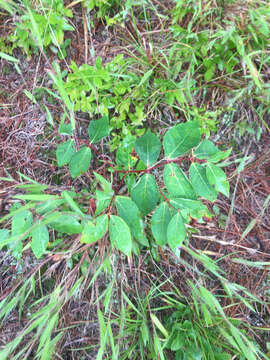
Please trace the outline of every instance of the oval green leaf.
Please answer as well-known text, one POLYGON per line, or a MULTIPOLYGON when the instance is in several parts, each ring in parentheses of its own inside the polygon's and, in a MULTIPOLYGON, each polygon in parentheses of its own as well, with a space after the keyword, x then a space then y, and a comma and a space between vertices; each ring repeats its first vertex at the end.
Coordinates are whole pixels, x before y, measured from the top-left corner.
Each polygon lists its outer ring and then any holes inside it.
POLYGON ((91 156, 91 152, 90 148, 84 146, 78 150, 72 157, 69 164, 69 168, 72 178, 74 178, 81 175, 87 171, 90 165, 91 156))
POLYGON ((132 236, 139 241, 142 245, 147 246, 149 245, 147 240, 144 235, 144 229, 143 222, 141 218, 139 210, 136 204, 131 198, 124 196, 117 196, 115 202, 119 216, 125 221, 130 228, 132 236))
POLYGON ((226 196, 227 197, 229 197, 229 183, 227 180, 225 172, 219 167, 209 162, 206 166, 206 175, 210 185, 213 185, 216 190, 216 191, 220 192, 226 196))
POLYGON ((83 230, 80 242, 90 244, 95 242, 102 238, 105 234, 107 230, 108 226, 108 216, 105 214, 96 218, 94 221, 90 220, 86 225, 83 230))
POLYGON ((154 213, 152 218, 151 229, 154 237, 158 245, 162 246, 166 244, 167 242, 167 228, 169 223, 170 223, 172 216, 168 205, 166 202, 162 202, 157 208, 154 213))
POLYGON ((132 245, 132 241, 130 229, 129 227, 123 219, 115 215, 111 215, 110 218, 109 224, 109 228, 110 240, 113 246, 114 246, 123 253, 128 256, 131 254, 132 245))
POLYGON ((31 244, 31 248, 36 258, 40 258, 44 253, 45 252, 49 242, 49 233, 47 228, 45 225, 41 225, 31 231, 31 235, 32 239, 31 244))
POLYGON ((177 248, 181 246, 186 236, 186 229, 181 215, 178 211, 173 217, 168 225, 167 231, 167 235, 168 243, 172 250, 175 251, 176 249, 177 248))
POLYGON ((161 143, 158 137, 149 130, 145 133, 145 134, 136 140, 135 145, 135 150, 137 153, 140 159, 147 167, 155 163, 159 156, 161 148, 161 143))
POLYGON ((132 199, 136 204, 140 210, 143 214, 144 215, 146 215, 154 209, 158 201, 159 197, 158 187, 155 180, 154 176, 151 174, 144 174, 135 185, 132 189, 131 191, 131 195, 132 199))
POLYGON ((107 116, 103 116, 101 119, 97 120, 91 120, 88 129, 89 138, 91 142, 92 143, 96 143, 100 141, 103 138, 109 135, 110 132, 109 127, 109 120, 107 116))
POLYGON ((180 197, 184 198, 197 199, 196 194, 191 185, 191 184, 184 173, 179 167, 179 166, 173 163, 165 165, 163 176, 164 176, 164 183, 169 193, 174 197, 180 197))
POLYGON ((196 163, 192 163, 189 170, 190 178, 192 185, 196 192, 198 196, 200 196, 211 201, 215 201, 217 198, 217 193, 215 189, 210 185, 206 175, 206 169, 201 165, 196 163))
POLYGON ((71 235, 74 234, 78 234, 82 232, 82 226, 77 219, 77 216, 66 214, 62 214, 58 212, 55 212, 50 216, 55 215, 56 219, 55 221, 50 221, 49 226, 57 231, 71 235))
POLYGON ((200 129, 198 121, 191 121, 181 124, 177 125, 168 130, 164 137, 163 144, 166 158, 171 159, 176 158, 184 154, 191 149, 199 144, 201 137, 200 129))
POLYGON ((58 146, 56 152, 57 165, 60 167, 65 165, 69 163, 71 159, 75 152, 75 148, 74 141, 71 139, 59 145, 58 146))

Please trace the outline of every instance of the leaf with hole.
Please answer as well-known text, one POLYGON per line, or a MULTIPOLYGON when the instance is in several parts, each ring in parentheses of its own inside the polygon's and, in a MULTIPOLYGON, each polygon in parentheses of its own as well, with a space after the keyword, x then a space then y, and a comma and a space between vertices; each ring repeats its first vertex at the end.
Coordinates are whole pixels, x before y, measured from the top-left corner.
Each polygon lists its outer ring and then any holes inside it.
POLYGON ((180 197, 185 198, 196 199, 197 197, 195 192, 185 174, 179 167, 179 166, 173 163, 169 164, 166 164, 163 175, 164 179, 164 183, 169 193, 174 197, 180 197))
POLYGON ((159 156, 161 148, 161 143, 158 137, 149 130, 145 133, 145 134, 136 140, 135 145, 135 149, 141 161, 148 167, 154 163, 155 163, 159 156))
POLYGON ((230 191, 229 187, 229 183, 227 180, 225 172, 219 167, 211 163, 207 163, 206 168, 206 175, 210 185, 213 185, 216 191, 220 192, 226 196, 227 197, 229 197, 229 191, 230 191))
POLYGON ((168 205, 166 202, 162 202, 156 209, 152 217, 151 228, 152 232, 157 244, 160 246, 166 245, 167 241, 167 228, 169 223, 170 223, 172 216, 168 205))
POLYGON ((130 228, 132 236, 137 240, 144 246, 148 246, 149 244, 144 234, 144 228, 140 213, 138 208, 136 204, 131 198, 124 196, 117 196, 115 202, 117 210, 119 215, 127 224, 130 228))
POLYGON ((201 165, 196 163, 192 163, 189 170, 190 178, 192 185, 196 192, 198 196, 200 196, 211 201, 215 201, 217 198, 217 193, 215 189, 210 185, 206 175, 206 169, 201 165))
POLYGON ((40 258, 45 252, 49 242, 49 233, 47 227, 44 225, 39 225, 38 227, 32 230, 30 236, 31 234, 32 239, 31 244, 31 248, 36 258, 40 258))
POLYGON ((144 215, 146 215, 154 209, 158 201, 159 197, 158 187, 155 180, 154 176, 151 174, 144 174, 135 185, 132 189, 131 191, 131 195, 132 199, 136 204, 140 210, 143 214, 144 215))
POLYGON ((107 230, 108 226, 108 216, 105 214, 100 216, 93 220, 90 220, 86 225, 83 230, 80 242, 90 244, 96 242, 104 236, 107 230))
POLYGON ((90 165, 91 156, 91 152, 90 148, 84 146, 78 150, 72 157, 69 164, 69 168, 72 178, 74 178, 81 175, 87 171, 90 165))
POLYGON ((109 119, 107 116, 103 116, 103 117, 97 120, 91 120, 88 129, 89 138, 91 142, 92 143, 96 143, 100 141, 103 138, 109 135, 110 131, 109 126, 109 119))
POLYGON ((167 235, 168 243, 172 250, 174 251, 181 246, 186 236, 186 230, 183 219, 179 210, 173 217, 168 225, 167 231, 167 235))
POLYGON ((109 226, 109 230, 110 240, 113 246, 114 246, 123 253, 128 256, 131 254, 132 245, 132 241, 130 229, 129 227, 123 219, 118 216, 114 215, 110 216, 109 226))
POLYGON ((165 135, 163 141, 164 150, 166 158, 173 159, 178 157, 184 154, 191 149, 199 144, 201 138, 200 127, 198 121, 190 121, 185 123, 177 125, 168 130, 165 135))
POLYGON ((75 152, 75 149, 74 140, 69 140, 59 145, 58 146, 56 152, 57 165, 60 167, 65 165, 69 163, 71 159, 75 152))

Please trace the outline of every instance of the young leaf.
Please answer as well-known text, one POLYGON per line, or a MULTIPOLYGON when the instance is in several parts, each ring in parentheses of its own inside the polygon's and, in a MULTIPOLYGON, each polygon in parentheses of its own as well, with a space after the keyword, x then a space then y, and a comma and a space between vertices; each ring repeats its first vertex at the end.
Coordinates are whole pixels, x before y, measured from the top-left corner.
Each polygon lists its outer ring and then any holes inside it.
POLYGON ((172 206, 181 210, 181 213, 184 218, 189 220, 189 216, 196 219, 200 219, 204 217, 204 216, 207 217, 211 218, 211 214, 208 209, 201 201, 197 200, 186 199, 180 198, 175 198, 170 200, 170 202, 172 206))
POLYGON ((52 213, 58 216, 56 220, 49 223, 49 226, 57 231, 71 235, 74 234, 78 234, 82 232, 82 226, 78 221, 76 216, 69 214, 62 214, 58 212, 56 212, 52 213))
POLYGON ((135 185, 132 189, 131 191, 131 195, 132 199, 136 204, 140 210, 143 214, 144 215, 146 215, 154 209, 158 201, 159 196, 158 187, 155 180, 154 176, 151 174, 144 174, 135 185))
POLYGON ((199 144, 201 137, 200 129, 199 125, 197 121, 191 121, 181 124, 177 125, 168 130, 164 137, 163 144, 166 158, 171 159, 176 158, 184 154, 191 149, 199 144))
POLYGON ((182 243, 186 236, 186 231, 182 216, 181 216, 180 212, 177 212, 173 217, 168 225, 167 231, 167 235, 168 243, 171 248, 173 251, 178 247, 180 247, 182 243))
POLYGON ((90 121, 90 123, 88 129, 89 138, 91 142, 91 143, 95 143, 99 142, 102 138, 108 136, 110 132, 109 127, 109 120, 107 116, 103 116, 102 118, 98 120, 94 120, 90 121))
POLYGON ((131 253, 132 246, 132 242, 130 230, 129 226, 126 224, 124 220, 117 216, 113 215, 110 216, 109 227, 109 231, 111 243, 119 250, 126 255, 129 256, 131 253))
POLYGON ((69 163, 71 159, 75 152, 74 140, 71 139, 59 145, 58 146, 56 152, 57 165, 60 167, 65 165, 69 163))
POLYGON ((196 194, 191 185, 189 181, 184 173, 176 164, 172 163, 165 165, 163 176, 164 176, 164 183, 166 187, 169 192, 173 197, 177 197, 193 199, 195 200, 197 198, 196 194))
POLYGON ((155 163, 159 156, 161 148, 161 143, 158 137, 154 134, 149 129, 145 134, 136 140, 135 145, 135 149, 141 160, 147 167, 155 163))
POLYGON ((213 185, 215 189, 223 194, 228 197, 229 197, 229 183, 227 180, 225 172, 219 167, 211 163, 207 163, 206 168, 206 175, 210 185, 213 185))
POLYGON ((200 196, 211 201, 215 201, 217 198, 217 193, 214 188, 210 185, 206 175, 206 169, 201 165, 196 163, 192 163, 189 170, 191 183, 196 192, 198 196, 200 196))
POLYGON ((44 253, 47 247, 49 240, 49 233, 47 227, 44 225, 40 226, 38 226, 38 227, 31 231, 31 238, 32 236, 31 247, 33 252, 36 257, 36 258, 40 258, 44 253))
POLYGON ((162 246, 166 244, 167 242, 167 228, 169 223, 170 223, 172 216, 168 205, 166 202, 162 202, 156 209, 152 217, 151 229, 155 239, 158 245, 162 246))
POLYGON ((91 220, 87 223, 83 230, 81 239, 80 242, 90 244, 97 241, 102 238, 105 234, 107 230, 108 226, 108 216, 105 214, 100 216, 95 219, 95 223, 91 220))
POLYGON ((81 175, 87 171, 90 165, 91 156, 91 152, 90 148, 84 146, 78 150, 72 157, 69 164, 69 168, 72 178, 74 178, 81 175))
POLYGON ((136 239, 143 245, 147 246, 149 245, 147 239, 145 238, 143 229, 144 229, 142 220, 140 215, 139 210, 135 202, 131 200, 131 198, 124 196, 117 196, 115 202, 119 216, 125 221, 130 228, 132 236, 136 239))

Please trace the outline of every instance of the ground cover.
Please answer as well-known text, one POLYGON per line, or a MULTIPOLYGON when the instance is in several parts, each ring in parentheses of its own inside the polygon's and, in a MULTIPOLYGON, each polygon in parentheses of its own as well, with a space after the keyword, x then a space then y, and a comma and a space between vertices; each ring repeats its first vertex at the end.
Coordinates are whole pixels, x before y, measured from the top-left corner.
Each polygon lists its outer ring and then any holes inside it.
POLYGON ((44 0, 27 2, 0 1, 1 36, 0 41, 0 91, 1 227, 0 358, 8 359, 267 359, 269 355, 269 182, 269 62, 269 3, 265 1, 148 1, 88 0, 80 1, 44 0))

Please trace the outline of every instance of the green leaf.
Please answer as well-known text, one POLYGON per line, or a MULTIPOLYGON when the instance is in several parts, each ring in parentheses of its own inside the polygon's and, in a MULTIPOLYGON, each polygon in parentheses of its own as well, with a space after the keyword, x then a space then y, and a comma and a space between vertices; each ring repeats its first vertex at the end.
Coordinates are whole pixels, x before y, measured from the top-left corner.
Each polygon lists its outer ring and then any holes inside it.
POLYGON ((166 158, 171 159, 176 158, 184 154, 191 149, 199 144, 201 138, 200 127, 198 121, 192 121, 177 125, 168 130, 164 137, 163 144, 166 158))
POLYGON ((139 241, 142 245, 146 246, 150 245, 149 244, 144 234, 144 229, 143 222, 141 218, 139 210, 136 204, 131 198, 124 196, 117 196, 115 202, 119 216, 125 221, 130 228, 132 236, 139 241))
POLYGON ((3 245, 1 245, 3 242, 5 244, 6 241, 9 237, 9 230, 5 229, 0 229, 0 249, 1 251, 3 245))
POLYGON ((136 204, 140 210, 143 214, 144 215, 146 215, 154 209, 158 201, 159 197, 158 187, 155 180, 154 176, 151 174, 144 174, 135 185, 132 189, 131 191, 131 195, 132 199, 136 204))
POLYGON ((186 229, 181 215, 178 211, 173 217, 168 225, 167 231, 167 235, 168 243, 172 250, 174 251, 174 250, 182 245, 182 243, 186 236, 186 229))
POLYGON ((69 164, 69 168, 72 178, 74 178, 81 175, 87 171, 90 165, 91 156, 91 152, 90 148, 84 146, 78 150, 72 157, 69 164))
POLYGON ((79 215, 84 216, 84 214, 81 210, 78 205, 73 199, 69 191, 64 191, 63 190, 62 195, 66 201, 70 208, 72 210, 78 214, 79 215))
POLYGON ((179 166, 173 163, 165 165, 163 176, 164 176, 164 183, 169 193, 174 197, 180 197, 185 198, 196 199, 197 197, 195 192, 185 174, 179 167, 179 166))
POLYGON ((206 159, 209 161, 213 162, 217 162, 226 158, 230 155, 232 149, 228 149, 227 151, 220 151, 210 140, 206 139, 205 140, 201 142, 201 143, 194 152, 194 156, 199 159, 206 159))
POLYGON ((159 156, 161 148, 161 143, 158 137, 154 134, 149 129, 144 135, 136 140, 135 145, 135 149, 141 160, 148 167, 154 163, 155 163, 159 156))
POLYGON ((56 220, 49 223, 49 226, 57 231, 71 235, 73 234, 77 234, 81 233, 83 229, 82 226, 77 219, 77 216, 75 216, 71 214, 62 214, 58 212, 57 212, 52 213, 56 216, 59 216, 56 220))
POLYGON ((26 210, 24 211, 23 211, 14 215, 12 219, 12 236, 21 235, 24 233, 31 227, 33 218, 31 211, 26 210))
POLYGON ((90 121, 90 123, 88 129, 89 138, 91 142, 92 143, 96 143, 100 141, 103 138, 109 135, 110 131, 109 126, 109 120, 107 116, 103 116, 102 118, 98 120, 94 120, 90 121))
POLYGON ((207 163, 206 168, 206 175, 210 185, 213 185, 216 190, 216 191, 220 192, 226 196, 229 197, 229 183, 227 180, 225 172, 219 167, 211 163, 207 163))
POLYGON ((74 140, 71 139, 59 145, 58 146, 56 152, 57 165, 60 167, 65 165, 69 163, 71 159, 75 152, 75 149, 74 140))
POLYGON ((47 246, 49 242, 49 233, 47 227, 44 225, 40 226, 39 226, 31 231, 31 238, 32 236, 31 247, 33 252, 36 257, 36 258, 40 258, 44 253, 46 250, 47 246))
POLYGON ((96 178, 100 183, 105 194, 112 195, 113 195, 112 184, 105 179, 104 177, 99 174, 95 172, 94 173, 94 174, 96 178))
POLYGON ((167 228, 172 218, 172 216, 168 205, 166 202, 162 202, 157 208, 154 213, 152 217, 151 228, 153 235, 158 245, 162 246, 166 244, 167 242, 167 228))
POLYGON ((132 244, 131 234, 129 226, 126 223, 123 219, 117 216, 111 214, 109 224, 109 228, 110 240, 113 246, 114 246, 123 253, 128 256, 131 254, 132 244))
POLYGON ((189 217, 195 218, 196 219, 200 219, 204 217, 204 216, 207 217, 211 218, 211 214, 208 209, 201 201, 197 200, 186 199, 180 198, 175 198, 170 200, 170 204, 174 207, 180 209, 183 217, 189 221, 189 217))
POLYGON ((97 207, 96 208, 95 215, 97 215, 99 214, 108 207, 110 203, 112 198, 112 194, 106 194, 105 192, 98 190, 96 190, 97 207))
POLYGON ((206 175, 206 169, 201 165, 196 163, 192 163, 189 170, 191 183, 197 194, 197 195, 202 197, 211 201, 215 201, 217 198, 217 193, 214 188, 210 185, 206 175))
POLYGON ((82 233, 81 242, 84 243, 90 244, 96 242, 104 236, 107 230, 108 226, 108 216, 105 214, 98 217, 92 221, 92 220, 89 221, 84 228, 82 233))

